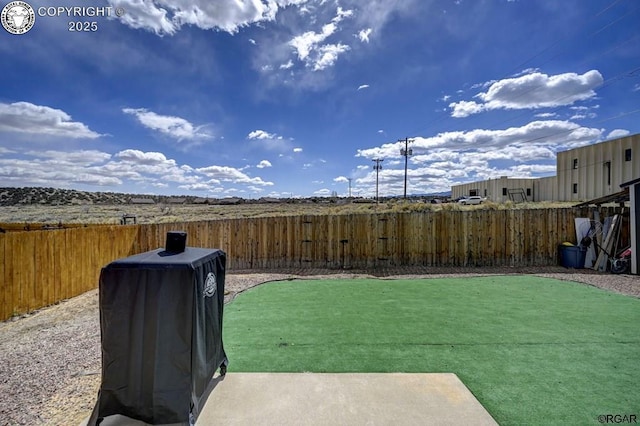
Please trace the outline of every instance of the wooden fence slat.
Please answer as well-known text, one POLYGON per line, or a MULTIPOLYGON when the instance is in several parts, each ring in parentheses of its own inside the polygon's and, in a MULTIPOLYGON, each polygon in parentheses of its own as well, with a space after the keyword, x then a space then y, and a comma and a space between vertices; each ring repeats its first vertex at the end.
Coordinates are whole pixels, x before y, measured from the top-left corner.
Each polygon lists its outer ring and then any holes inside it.
POLYGON ((5 251, 5 244, 6 238, 4 233, 0 233, 0 259, 3 259, 3 262, 0 262, 0 320, 10 317, 12 313, 11 311, 12 307, 10 302, 11 298, 11 281, 9 281, 5 275, 5 265, 7 258, 7 254, 5 251))
POLYGON ((20 257, 22 249, 19 243, 21 235, 11 233, 6 234, 5 265, 5 278, 9 287, 10 293, 8 296, 10 305, 11 316, 23 312, 20 302, 20 279, 16 275, 14 271, 16 267, 15 264, 15 258, 20 257))
POLYGON ((54 259, 54 250, 53 243, 55 235, 48 231, 40 231, 39 240, 37 244, 37 249, 35 254, 36 258, 36 284, 39 295, 39 300, 36 306, 41 303, 47 305, 55 303, 56 301, 53 293, 55 276, 52 272, 54 259))

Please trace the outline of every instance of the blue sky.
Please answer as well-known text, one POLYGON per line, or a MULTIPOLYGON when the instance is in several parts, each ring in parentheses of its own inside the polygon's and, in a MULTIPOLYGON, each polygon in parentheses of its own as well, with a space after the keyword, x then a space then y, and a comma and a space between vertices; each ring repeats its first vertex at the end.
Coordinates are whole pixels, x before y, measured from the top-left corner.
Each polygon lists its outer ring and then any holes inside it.
POLYGON ((403 195, 404 178, 403 138, 412 138, 408 169, 408 194, 449 191, 450 185, 501 176, 534 177, 554 175, 556 152, 640 132, 640 4, 635 0, 185 0, 169 2, 165 0, 62 0, 58 3, 30 1, 36 21, 29 32, 17 36, 0 28, 0 186, 45 186, 100 191, 249 198, 348 195, 350 178, 352 195, 374 196, 376 177, 372 159, 384 159, 379 177, 381 195, 403 195), (110 17, 56 16, 50 8, 67 7, 110 7, 110 17), (68 31, 77 21, 96 22, 93 32, 68 31))

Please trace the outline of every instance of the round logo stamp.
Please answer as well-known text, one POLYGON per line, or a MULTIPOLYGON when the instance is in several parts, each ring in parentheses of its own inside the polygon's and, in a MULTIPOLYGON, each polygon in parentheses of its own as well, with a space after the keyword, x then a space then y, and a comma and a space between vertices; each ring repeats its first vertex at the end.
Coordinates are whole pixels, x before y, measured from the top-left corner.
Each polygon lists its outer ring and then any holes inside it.
POLYGON ((206 278, 204 288, 204 296, 207 297, 212 297, 216 292, 217 286, 217 282, 215 274, 213 272, 209 272, 206 278))
POLYGON ((29 31, 35 25, 35 12, 31 5, 23 1, 12 1, 3 8, 0 14, 1 23, 5 30, 11 34, 20 35, 29 31))

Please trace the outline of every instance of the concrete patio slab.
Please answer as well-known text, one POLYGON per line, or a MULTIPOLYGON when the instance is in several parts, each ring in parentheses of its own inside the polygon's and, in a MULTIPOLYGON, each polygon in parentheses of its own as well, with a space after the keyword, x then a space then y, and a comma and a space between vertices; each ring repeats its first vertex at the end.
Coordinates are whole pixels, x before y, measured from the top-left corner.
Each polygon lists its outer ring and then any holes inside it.
MULTIPOLYGON (((197 421, 197 426, 220 425, 240 426, 251 425, 400 425, 498 425, 455 374, 449 373, 279 373, 229 373, 218 381, 197 421)), ((122 416, 111 416, 102 421, 101 426, 146 425, 122 416)))

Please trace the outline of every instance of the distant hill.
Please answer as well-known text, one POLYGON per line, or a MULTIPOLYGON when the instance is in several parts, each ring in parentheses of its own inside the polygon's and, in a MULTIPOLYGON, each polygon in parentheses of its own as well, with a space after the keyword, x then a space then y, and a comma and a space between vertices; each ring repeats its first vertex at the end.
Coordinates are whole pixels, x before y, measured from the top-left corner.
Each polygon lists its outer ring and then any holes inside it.
MULTIPOLYGON (((142 198, 153 199, 155 203, 161 203, 175 197, 152 195, 137 195, 123 193, 103 192, 89 192, 70 189, 31 187, 23 187, 17 188, 5 187, 0 189, 0 206, 20 205, 29 204, 56 205, 85 205, 98 204, 107 205, 128 204, 132 198, 142 198)), ((198 197, 182 197, 180 198, 194 199, 198 197)))
MULTIPOLYGON (((177 196, 142 194, 134 194, 110 192, 92 192, 69 189, 34 187, 0 187, 0 206, 29 205, 102 205, 139 204, 250 204, 273 203, 303 203, 352 202, 372 201, 373 200, 359 197, 349 198, 337 197, 283 198, 264 197, 256 199, 230 198, 204 198, 199 196, 181 195, 177 196)), ((413 200, 418 199, 439 198, 448 197, 450 193, 442 193, 434 194, 411 194, 408 198, 413 200)), ((397 200, 401 197, 381 197, 381 201, 397 200)))
POLYGON ((411 198, 412 197, 436 198, 438 197, 442 198, 446 198, 451 196, 451 191, 447 191, 445 192, 432 193, 418 194, 411 194, 411 198))

